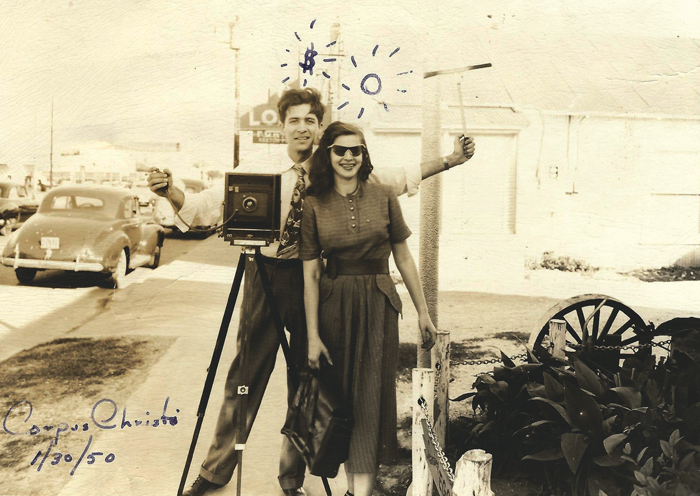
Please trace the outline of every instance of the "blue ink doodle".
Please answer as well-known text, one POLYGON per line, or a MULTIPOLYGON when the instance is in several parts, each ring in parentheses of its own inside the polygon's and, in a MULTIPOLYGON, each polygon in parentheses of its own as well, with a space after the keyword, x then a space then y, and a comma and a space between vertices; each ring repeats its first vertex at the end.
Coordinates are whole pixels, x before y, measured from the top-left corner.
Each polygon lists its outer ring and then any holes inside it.
MULTIPOLYGON (((93 451, 88 454, 94 437, 91 434, 80 456, 77 460, 70 473, 70 476, 73 476, 84 459, 89 466, 96 462, 96 457, 104 456, 104 453, 100 451, 93 451)), ((37 467, 37 472, 41 471, 47 459, 56 445, 52 439, 46 451, 39 450, 31 461, 29 466, 34 466, 41 456, 41 461, 37 467)), ((69 453, 53 452, 53 460, 49 463, 53 466, 59 465, 62 462, 69 463, 73 463, 73 456, 69 453)), ((104 463, 112 463, 116 458, 115 453, 108 453, 104 458, 104 463)))
POLYGON ((323 76, 329 79, 332 77, 324 71, 322 71, 323 76))
POLYGON ((363 79, 361 83, 360 87, 364 93, 371 96, 376 95, 380 93, 382 88, 382 84, 381 80, 378 75, 373 73, 368 73, 363 79), (368 90, 365 85, 368 79, 375 78, 377 82, 377 91, 372 91, 368 90))
POLYGON ((360 110, 359 114, 358 115, 357 119, 360 119, 362 116, 364 112, 364 108, 363 106, 360 110))
POLYGON ((379 45, 375 45, 374 50, 373 48, 372 55, 373 57, 376 56, 376 53, 379 47, 379 45))
POLYGON ((310 27, 310 29, 313 29, 314 25, 316 21, 315 19, 311 22, 310 27))
MULTIPOLYGON (((116 421, 112 423, 119 411, 116 402, 107 398, 98 401, 93 405, 90 416, 94 427, 103 430, 112 430, 118 428, 122 430, 143 424, 142 420, 127 417, 127 407, 123 408, 121 422, 118 427, 116 421)), ((14 436, 23 435, 36 436, 42 432, 42 427, 33 423, 27 431, 21 432, 10 425, 15 418, 24 425, 28 425, 34 412, 33 405, 26 399, 11 406, 6 413, 3 420, 3 430, 8 434, 14 436), (28 407, 28 411, 25 415, 22 411, 22 407, 28 407)), ((75 432, 80 431, 85 432, 90 430, 90 424, 86 422, 82 424, 70 422, 59 422, 52 425, 43 425, 43 432, 55 431, 52 441, 52 446, 58 446, 60 438, 62 433, 75 432)), ((169 396, 164 401, 162 414, 158 419, 154 419, 152 423, 148 419, 144 425, 156 427, 163 425, 177 426, 178 422, 177 415, 170 416, 167 411, 169 403, 169 396)), ((176 413, 180 413, 180 409, 176 409, 176 413)), ((146 416, 150 416, 150 412, 146 412, 146 416)))
POLYGON ((296 37, 298 40, 298 41, 302 41, 297 32, 294 33, 296 37))
POLYGON ((340 110, 349 104, 349 101, 347 101, 345 102, 338 107, 337 106, 337 110, 340 110))
POLYGON ((311 45, 306 51, 304 55, 304 62, 299 62, 299 66, 302 68, 304 75, 308 71, 310 75, 313 75, 313 68, 315 64, 314 56, 315 58, 318 54, 318 52, 314 50, 314 45, 312 42, 311 45))
POLYGON ((342 87, 347 90, 350 91, 350 87, 346 86, 348 85, 342 84, 342 87))
POLYGON ((325 48, 329 48, 337 43, 337 41, 333 41, 331 42, 325 46, 327 47, 325 48))
POLYGON ((390 53, 389 57, 391 57, 398 52, 399 52, 400 48, 401 47, 397 47, 395 50, 390 53))

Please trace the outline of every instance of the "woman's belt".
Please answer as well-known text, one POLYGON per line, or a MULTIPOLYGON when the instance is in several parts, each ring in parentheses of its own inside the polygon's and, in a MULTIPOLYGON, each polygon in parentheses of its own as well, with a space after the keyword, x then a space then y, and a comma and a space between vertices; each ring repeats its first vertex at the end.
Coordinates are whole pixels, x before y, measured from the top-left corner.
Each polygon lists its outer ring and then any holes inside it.
POLYGON ((388 259, 348 259, 328 258, 326 265, 326 273, 331 279, 335 279, 339 275, 359 275, 382 274, 389 274, 389 263, 388 259))

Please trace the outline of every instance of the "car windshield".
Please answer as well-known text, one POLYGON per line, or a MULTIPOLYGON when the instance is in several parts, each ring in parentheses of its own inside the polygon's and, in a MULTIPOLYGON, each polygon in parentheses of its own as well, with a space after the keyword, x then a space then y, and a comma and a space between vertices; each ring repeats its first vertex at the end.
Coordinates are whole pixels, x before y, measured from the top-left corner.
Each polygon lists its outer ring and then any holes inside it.
POLYGON ((41 206, 40 212, 44 213, 53 212, 63 212, 69 214, 89 214, 102 217, 116 217, 117 206, 96 196, 90 196, 82 194, 65 194, 51 197, 47 197, 41 206))

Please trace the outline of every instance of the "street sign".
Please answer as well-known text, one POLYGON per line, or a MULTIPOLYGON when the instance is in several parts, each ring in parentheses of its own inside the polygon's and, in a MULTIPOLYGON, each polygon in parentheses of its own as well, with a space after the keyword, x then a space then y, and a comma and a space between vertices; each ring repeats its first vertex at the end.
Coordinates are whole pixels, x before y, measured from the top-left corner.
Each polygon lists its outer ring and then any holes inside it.
POLYGON ((281 131, 269 130, 252 130, 252 143, 265 144, 286 144, 286 140, 284 135, 281 131))
POLYGON ((452 485, 447 472, 441 462, 438 454, 430 439, 429 430, 426 418, 420 420, 422 429, 426 459, 436 488, 441 496, 452 496, 452 485))

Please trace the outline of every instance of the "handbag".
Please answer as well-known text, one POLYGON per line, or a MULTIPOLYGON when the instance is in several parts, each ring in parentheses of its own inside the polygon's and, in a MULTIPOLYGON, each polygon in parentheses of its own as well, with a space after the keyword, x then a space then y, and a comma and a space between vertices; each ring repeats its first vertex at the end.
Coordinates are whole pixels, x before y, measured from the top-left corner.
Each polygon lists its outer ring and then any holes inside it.
POLYGON ((333 389, 329 388, 319 376, 319 371, 310 368, 301 372, 299 386, 292 405, 288 410, 285 424, 281 431, 300 452, 311 474, 316 476, 334 478, 338 473, 340 464, 348 460, 350 441, 354 421, 351 405, 346 404, 333 389))

